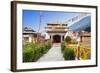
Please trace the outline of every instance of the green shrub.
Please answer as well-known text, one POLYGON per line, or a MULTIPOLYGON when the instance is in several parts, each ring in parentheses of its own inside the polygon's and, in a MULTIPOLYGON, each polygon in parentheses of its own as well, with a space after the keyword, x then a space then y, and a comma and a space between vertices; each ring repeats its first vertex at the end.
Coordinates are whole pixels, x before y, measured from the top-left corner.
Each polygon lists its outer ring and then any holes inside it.
POLYGON ((71 39, 71 44, 78 44, 78 43, 74 38, 72 41, 71 39))
POLYGON ((63 52, 64 59, 67 60, 75 60, 75 57, 74 50, 70 48, 65 48, 63 52))
POLYGON ((61 47, 62 53, 66 47, 64 41, 61 45, 61 47))
POLYGON ((32 61, 33 57, 32 59, 34 51, 33 52, 32 48, 25 48, 23 51, 23 62, 32 62, 32 61))
POLYGON ((65 38, 65 42, 70 43, 71 42, 71 38, 72 37, 68 36, 65 38))
POLYGON ((23 62, 35 62, 36 61, 44 54, 51 48, 51 42, 41 43, 36 44, 27 42, 26 41, 23 45, 23 62))
POLYGON ((66 48, 66 43, 65 42, 61 44, 61 48, 63 55, 64 59, 67 60, 75 60, 75 56, 74 49, 68 48, 66 48))

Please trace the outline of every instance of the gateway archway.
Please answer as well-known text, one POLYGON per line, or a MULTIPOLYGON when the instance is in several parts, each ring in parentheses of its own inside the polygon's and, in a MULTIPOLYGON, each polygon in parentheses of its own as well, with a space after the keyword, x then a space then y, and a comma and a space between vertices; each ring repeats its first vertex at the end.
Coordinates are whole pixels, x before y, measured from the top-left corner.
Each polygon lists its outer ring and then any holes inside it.
POLYGON ((59 35, 54 35, 53 38, 53 43, 60 43, 61 41, 61 36, 59 35))

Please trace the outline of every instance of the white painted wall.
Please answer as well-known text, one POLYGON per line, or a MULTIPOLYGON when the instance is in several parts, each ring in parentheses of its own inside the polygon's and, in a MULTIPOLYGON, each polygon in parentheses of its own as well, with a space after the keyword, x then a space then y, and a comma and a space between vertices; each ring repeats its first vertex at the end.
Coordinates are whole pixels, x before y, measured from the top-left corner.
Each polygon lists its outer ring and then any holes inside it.
MULTIPOLYGON (((10 1, 12 0, 0 0, 0 73, 12 73, 10 70, 10 33, 11 35, 10 30, 10 1)), ((69 69, 53 70, 40 71, 36 71, 33 73, 89 73, 87 72, 92 73, 99 73, 100 71, 100 57, 99 58, 99 67, 89 68, 85 68, 69 69)), ((31 1, 45 2, 60 3, 75 4, 91 5, 99 5, 100 8, 100 1, 98 0, 33 0, 31 1)), ((99 48, 98 50, 99 54, 98 55, 100 56, 100 49, 99 48)), ((100 43, 100 38, 98 39, 98 43, 100 43)), ((25 72, 28 73, 32 73, 34 72, 32 71, 30 72, 25 72)), ((98 27, 99 29, 100 25, 98 25, 98 27)), ((99 36, 100 37, 100 33, 98 34, 99 36)), ((97 13, 100 13, 100 9, 99 12, 97 13)), ((100 20, 99 23, 97 24, 100 24, 100 20)), ((97 18, 99 18, 98 21, 100 18, 100 17, 97 18)), ((100 31, 100 29, 97 30, 100 31)), ((100 16, 100 14, 98 15, 99 16, 100 16)), ((98 47, 100 48, 100 46, 98 47)), ((20 73, 19 71, 18 73, 20 73)), ((22 71, 21 73, 23 73, 22 71)))

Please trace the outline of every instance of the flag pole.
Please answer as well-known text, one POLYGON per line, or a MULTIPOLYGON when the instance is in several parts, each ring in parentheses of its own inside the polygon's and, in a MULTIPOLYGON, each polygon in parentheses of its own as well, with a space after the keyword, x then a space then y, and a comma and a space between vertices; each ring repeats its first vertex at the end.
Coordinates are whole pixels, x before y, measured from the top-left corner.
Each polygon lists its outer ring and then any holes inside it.
POLYGON ((41 21, 42 13, 40 10, 39 16, 40 20, 39 18, 39 26, 37 36, 37 42, 40 42, 39 35, 41 25, 41 21))

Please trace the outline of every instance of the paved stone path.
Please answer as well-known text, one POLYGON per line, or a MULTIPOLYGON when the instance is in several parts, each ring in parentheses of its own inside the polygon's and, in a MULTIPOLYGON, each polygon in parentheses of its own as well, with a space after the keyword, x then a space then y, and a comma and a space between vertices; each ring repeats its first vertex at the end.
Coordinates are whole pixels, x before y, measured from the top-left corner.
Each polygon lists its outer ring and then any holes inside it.
POLYGON ((63 61, 64 60, 63 56, 61 52, 61 44, 59 43, 54 43, 50 50, 39 59, 38 62, 47 61, 63 61))

